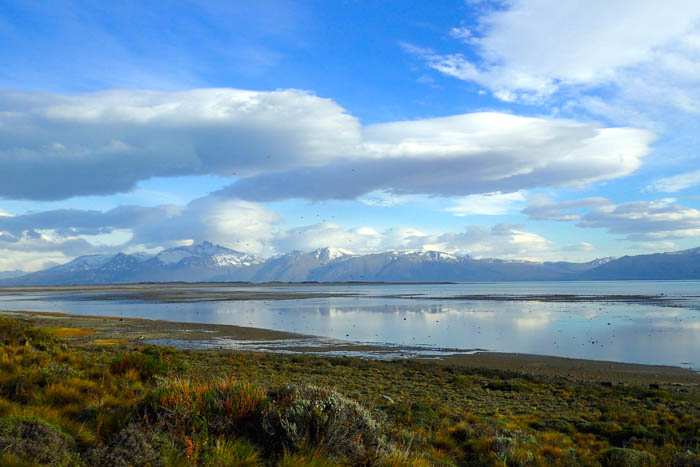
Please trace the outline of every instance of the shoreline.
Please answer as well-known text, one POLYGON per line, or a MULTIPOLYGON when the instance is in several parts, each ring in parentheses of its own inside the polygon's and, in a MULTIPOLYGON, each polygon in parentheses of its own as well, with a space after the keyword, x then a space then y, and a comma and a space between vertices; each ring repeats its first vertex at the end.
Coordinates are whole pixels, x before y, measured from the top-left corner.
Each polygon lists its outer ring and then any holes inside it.
POLYGON ((683 392, 690 392, 700 395, 700 373, 684 367, 615 362, 529 354, 480 351, 476 349, 470 352, 451 352, 447 349, 439 355, 410 355, 416 348, 386 346, 338 341, 301 334, 257 328, 217 324, 187 323, 159 320, 79 315, 49 312, 1 310, 0 316, 22 320, 40 328, 47 328, 57 336, 80 345, 115 346, 130 346, 164 342, 180 342, 193 344, 188 348, 216 351, 259 351, 307 354, 336 357, 359 357, 381 359, 405 359, 440 365, 510 371, 518 373, 557 378, 561 377, 577 381, 596 381, 609 383, 642 385, 657 384, 672 386, 683 392), (221 346, 226 342, 235 342, 236 346, 221 346))

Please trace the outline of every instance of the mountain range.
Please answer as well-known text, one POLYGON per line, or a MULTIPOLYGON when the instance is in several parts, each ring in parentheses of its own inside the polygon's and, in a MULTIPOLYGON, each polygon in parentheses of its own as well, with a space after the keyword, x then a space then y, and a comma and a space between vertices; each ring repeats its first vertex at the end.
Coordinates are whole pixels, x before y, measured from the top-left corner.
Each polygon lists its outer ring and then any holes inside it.
POLYGON ((663 280, 700 279, 700 248, 676 252, 597 259, 587 263, 555 262, 538 262, 515 260, 481 259, 435 251, 394 251, 361 255, 339 248, 323 248, 308 252, 297 251, 267 259, 236 251, 208 242, 193 245, 166 249, 155 255, 122 253, 81 256, 65 264, 40 271, 22 275, 16 271, 0 277, 0 285, 52 285, 163 282, 181 281, 186 282, 234 281, 255 282, 301 282, 305 281, 334 282, 356 281, 367 282, 495 281, 599 280, 663 280))

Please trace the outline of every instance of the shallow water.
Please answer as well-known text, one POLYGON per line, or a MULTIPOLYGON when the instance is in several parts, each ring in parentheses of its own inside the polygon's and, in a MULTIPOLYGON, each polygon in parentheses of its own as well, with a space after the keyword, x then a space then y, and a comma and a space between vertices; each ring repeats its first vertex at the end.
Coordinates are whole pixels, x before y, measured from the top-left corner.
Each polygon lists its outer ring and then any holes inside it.
POLYGON ((87 301, 84 294, 64 294, 48 293, 0 296, 0 309, 15 310, 56 311, 65 313, 147 318, 174 321, 240 325, 294 332, 356 342, 457 349, 484 349, 492 351, 526 353, 638 363, 682 366, 700 370, 700 281, 612 281, 608 282, 580 282, 482 283, 421 285, 281 286, 219 288, 215 290, 351 292, 360 296, 305 299, 301 300, 237 301, 185 303, 147 303, 133 300, 87 301), (652 300, 638 299, 627 301, 610 298, 616 295, 641 295, 658 297, 652 300), (546 295, 576 295, 567 301, 548 301, 546 295), (479 300, 469 299, 469 294, 482 296, 479 300), (538 296, 535 302, 529 295, 538 296))

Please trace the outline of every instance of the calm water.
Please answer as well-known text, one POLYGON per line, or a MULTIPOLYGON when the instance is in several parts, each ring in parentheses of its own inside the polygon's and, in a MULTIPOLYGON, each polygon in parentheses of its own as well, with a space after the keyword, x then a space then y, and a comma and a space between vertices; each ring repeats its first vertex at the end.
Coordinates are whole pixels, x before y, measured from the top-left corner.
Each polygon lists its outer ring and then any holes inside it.
POLYGON ((327 286, 238 287, 232 290, 351 292, 362 296, 299 300, 184 303, 147 303, 136 301, 88 301, 80 294, 35 294, 0 296, 0 309, 15 310, 57 311, 66 313, 162 319, 173 321, 240 325, 295 332, 356 342, 425 346, 431 348, 470 349, 537 354, 639 363, 676 365, 700 370, 700 281, 618 281, 600 282, 471 283, 438 285, 327 286), (564 294, 600 297, 586 302, 562 302, 450 299, 462 295, 490 295, 504 297, 549 294, 564 294), (663 298, 653 302, 621 303, 603 298, 610 295, 655 295, 663 298))

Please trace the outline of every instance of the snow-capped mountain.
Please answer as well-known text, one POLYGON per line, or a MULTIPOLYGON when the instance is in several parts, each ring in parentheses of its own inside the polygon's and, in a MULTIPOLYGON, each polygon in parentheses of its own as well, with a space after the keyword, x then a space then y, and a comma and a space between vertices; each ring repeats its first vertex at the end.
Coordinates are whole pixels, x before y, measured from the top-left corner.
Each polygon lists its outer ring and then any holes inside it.
POLYGON ((492 281, 658 279, 700 279, 700 248, 677 252, 598 259, 585 263, 553 262, 536 262, 520 260, 481 259, 435 251, 393 251, 361 255, 338 248, 322 248, 309 252, 294 252, 274 257, 267 260, 206 242, 194 245, 167 249, 152 257, 143 253, 81 256, 66 264, 18 277, 0 278, 0 285, 92 284, 177 281, 196 282, 210 281, 293 282, 311 281, 328 282, 361 281, 369 282, 492 281))
POLYGON ((155 261, 168 266, 175 265, 186 259, 198 258, 209 260, 218 267, 231 267, 250 266, 264 262, 260 258, 216 245, 206 241, 200 244, 178 247, 165 250, 157 254, 154 258, 155 261))
POLYGON ((264 261, 258 257, 206 242, 195 245, 166 249, 154 256, 142 253, 107 255, 89 255, 79 257, 68 263, 45 270, 5 280, 4 284, 25 284, 29 285, 60 284, 90 284, 113 283, 154 282, 183 281, 195 282, 206 281, 249 281, 264 261))
POLYGON ((81 256, 67 263, 51 268, 52 271, 61 272, 67 272, 82 271, 99 268, 110 260, 114 256, 107 254, 96 254, 94 255, 89 255, 81 256))
POLYGON ((271 258, 260 268, 253 278, 253 281, 258 282, 282 281, 289 282, 297 282, 309 280, 315 280, 315 271, 331 264, 344 261, 355 256, 351 251, 337 248, 322 248, 306 253, 296 251, 291 253, 271 258))
POLYGON ((309 253, 311 255, 317 259, 321 264, 326 264, 335 260, 349 256, 354 256, 353 252, 345 249, 339 248, 328 247, 317 249, 309 253))

